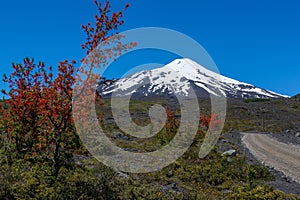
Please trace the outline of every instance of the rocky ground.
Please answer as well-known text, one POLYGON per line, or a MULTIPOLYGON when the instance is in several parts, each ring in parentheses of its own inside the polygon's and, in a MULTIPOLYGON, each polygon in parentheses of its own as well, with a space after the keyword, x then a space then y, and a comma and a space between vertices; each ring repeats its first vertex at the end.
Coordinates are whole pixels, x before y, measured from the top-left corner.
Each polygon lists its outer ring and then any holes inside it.
POLYGON ((287 144, 292 144, 297 146, 298 144, 300 147, 300 129, 296 131, 290 130, 286 130, 285 132, 277 133, 268 134, 272 137, 278 139, 278 141, 280 141, 287 144))

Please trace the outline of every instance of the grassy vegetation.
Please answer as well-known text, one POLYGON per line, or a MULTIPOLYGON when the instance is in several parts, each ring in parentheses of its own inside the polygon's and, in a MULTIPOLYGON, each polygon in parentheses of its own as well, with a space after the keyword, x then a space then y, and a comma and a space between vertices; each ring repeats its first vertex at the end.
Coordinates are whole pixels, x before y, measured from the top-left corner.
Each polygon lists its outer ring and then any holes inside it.
MULTIPOLYGON (((265 185, 263 181, 269 181, 274 179, 273 175, 264 167, 257 165, 251 165, 246 162, 243 154, 239 151, 235 157, 222 157, 216 148, 204 159, 198 159, 198 151, 206 133, 200 128, 194 142, 187 152, 174 163, 160 171, 144 174, 135 174, 116 172, 95 160, 82 148, 77 150, 69 164, 62 167, 57 177, 51 176, 51 169, 47 163, 18 159, 11 160, 7 150, 9 148, 2 139, 0 155, 1 159, 0 168, 0 199, 298 199, 293 195, 289 195, 265 185)), ((300 111, 293 109, 293 103, 278 100, 270 102, 254 102, 250 104, 240 101, 233 101, 229 102, 227 119, 224 132, 231 130, 255 130, 261 127, 261 120, 256 110, 263 106, 269 113, 265 116, 266 130, 274 130, 273 123, 280 121, 287 116, 276 115, 273 105, 282 113, 286 112, 291 116, 300 111)), ((132 137, 119 130, 111 117, 109 110, 109 102, 104 99, 104 106, 97 108, 99 115, 101 112, 102 125, 113 142, 122 148, 134 149, 138 152, 154 151, 167 144, 173 136, 167 129, 163 129, 160 133, 149 139, 140 139, 132 137), (120 134, 117 138, 115 133, 120 134)), ((134 100, 130 106, 131 112, 147 114, 147 108, 156 103, 168 105, 168 101, 147 102, 134 100)), ((145 116, 134 114, 137 123, 144 124, 150 119, 145 116)), ((209 101, 202 100, 201 112, 209 112, 209 101)), ((286 121, 275 125, 281 130, 287 127, 286 121)), ((173 107, 175 114, 180 115, 179 110, 173 107)))
POLYGON ((266 101, 256 101, 249 103, 244 102, 239 100, 235 100, 231 99, 228 103, 227 110, 227 114, 224 132, 227 132, 231 130, 244 131, 272 132, 277 133, 282 132, 286 130, 294 130, 300 127, 300 115, 299 110, 300 106, 300 102, 293 99, 274 99, 266 101))
MULTIPOLYGON (((70 168, 62 168, 57 179, 53 181, 51 176, 47 176, 47 172, 51 169, 43 168, 43 164, 34 164, 21 161, 15 162, 12 166, 5 163, 1 163, 0 182, 1 180, 0 195, 0 199, 231 199, 297 199, 292 195, 287 195, 282 192, 273 189, 262 184, 263 180, 268 180, 272 179, 272 175, 265 169, 259 166, 247 165, 242 155, 239 155, 229 160, 225 157, 221 157, 215 150, 206 158, 200 161, 197 157, 199 146, 196 142, 181 158, 171 165, 160 171, 146 174, 131 174, 117 173, 88 157, 84 157, 79 163, 75 164, 70 168)), ((201 141, 198 135, 197 140, 201 141)))

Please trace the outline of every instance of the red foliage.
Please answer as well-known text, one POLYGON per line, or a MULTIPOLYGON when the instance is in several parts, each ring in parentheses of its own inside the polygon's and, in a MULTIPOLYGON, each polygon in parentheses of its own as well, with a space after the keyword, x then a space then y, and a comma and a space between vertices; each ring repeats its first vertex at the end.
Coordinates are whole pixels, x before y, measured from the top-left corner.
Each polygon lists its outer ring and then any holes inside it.
POLYGON ((166 129, 165 132, 162 133, 162 139, 161 143, 166 144, 164 143, 169 143, 173 138, 176 133, 176 131, 178 127, 178 121, 176 120, 174 112, 167 106, 166 109, 167 120, 165 126, 166 129))
POLYGON ((168 106, 167 108, 166 106, 167 121, 167 122, 166 126, 170 133, 173 129, 174 131, 177 127, 175 115, 168 106))
POLYGON ((82 49, 86 49, 86 53, 88 54, 99 45, 99 43, 106 40, 110 37, 116 34, 114 31, 116 31, 120 25, 124 23, 123 17, 123 11, 125 11, 130 5, 129 3, 126 4, 123 10, 118 12, 114 12, 110 15, 107 14, 111 12, 110 11, 111 5, 109 1, 107 1, 103 4, 102 4, 96 0, 94 0, 94 4, 96 5, 99 12, 99 14, 96 14, 94 17, 96 21, 95 26, 90 23, 81 26, 87 36, 86 41, 85 43, 81 45, 82 49))
POLYGON ((75 137, 72 128, 72 111, 71 106, 72 90, 72 86, 75 80, 74 75, 74 66, 75 62, 70 63, 67 61, 61 62, 57 68, 58 74, 53 81, 52 68, 46 69, 44 63, 35 64, 33 59, 25 58, 23 64, 12 65, 14 71, 8 76, 4 76, 4 81, 8 83, 10 88, 9 92, 3 92, 10 97, 6 102, 7 108, 2 110, 4 117, 5 131, 7 136, 12 140, 17 152, 18 157, 25 157, 28 153, 32 155, 44 157, 49 157, 50 154, 57 157, 50 157, 54 162, 58 162, 60 155, 59 149, 61 146, 61 141, 65 143, 67 148, 72 148, 75 141, 68 142, 68 139, 75 137))
POLYGON ((210 126, 214 127, 218 127, 222 122, 222 120, 219 120, 218 115, 219 114, 214 113, 208 116, 204 115, 204 114, 200 116, 200 125, 205 127, 207 130, 210 126))
MULTIPOLYGON (((72 114, 72 91, 75 81, 75 61, 70 61, 66 60, 59 63, 57 67, 57 76, 53 75, 52 67, 46 68, 45 64, 41 62, 35 64, 33 59, 25 58, 22 64, 12 64, 13 72, 8 76, 4 75, 4 82, 8 83, 9 91, 2 90, 2 93, 9 97, 6 102, 6 106, 1 106, 1 110, 3 114, 3 128, 4 132, 14 148, 17 157, 25 158, 30 157, 34 159, 45 158, 50 159, 54 165, 55 176, 65 160, 64 156, 78 145, 78 138, 74 129, 72 114)), ((123 11, 115 12, 110 15, 111 3, 108 1, 103 5, 96 0, 94 2, 97 7, 99 14, 95 16, 96 21, 95 24, 88 23, 87 25, 81 25, 87 36, 86 42, 82 46, 88 53, 94 49, 102 41, 114 35, 119 26, 123 24, 123 11)), ((126 4, 124 10, 128 8, 130 4, 126 4)), ((103 55, 103 59, 107 58, 103 55)))

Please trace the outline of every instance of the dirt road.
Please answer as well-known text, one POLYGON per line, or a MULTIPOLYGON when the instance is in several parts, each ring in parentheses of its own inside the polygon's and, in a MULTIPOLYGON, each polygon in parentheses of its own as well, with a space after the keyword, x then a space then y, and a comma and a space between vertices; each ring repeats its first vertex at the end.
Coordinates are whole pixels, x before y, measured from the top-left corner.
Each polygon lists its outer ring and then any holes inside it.
POLYGON ((244 133, 242 139, 243 142, 250 151, 255 157, 266 165, 275 169, 282 172, 296 182, 300 183, 300 146, 297 146, 289 144, 282 143, 264 134, 260 134, 244 133))

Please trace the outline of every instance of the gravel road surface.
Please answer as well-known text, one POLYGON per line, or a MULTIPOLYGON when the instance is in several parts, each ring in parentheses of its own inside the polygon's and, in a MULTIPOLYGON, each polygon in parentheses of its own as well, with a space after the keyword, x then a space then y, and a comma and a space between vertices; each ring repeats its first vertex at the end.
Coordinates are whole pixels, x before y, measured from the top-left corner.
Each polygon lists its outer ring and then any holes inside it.
POLYGON ((300 146, 290 144, 286 144, 278 141, 276 139, 272 138, 264 134, 260 134, 244 133, 242 139, 243 142, 253 155, 264 164, 277 170, 280 171, 293 180, 298 183, 300 183, 300 146))

